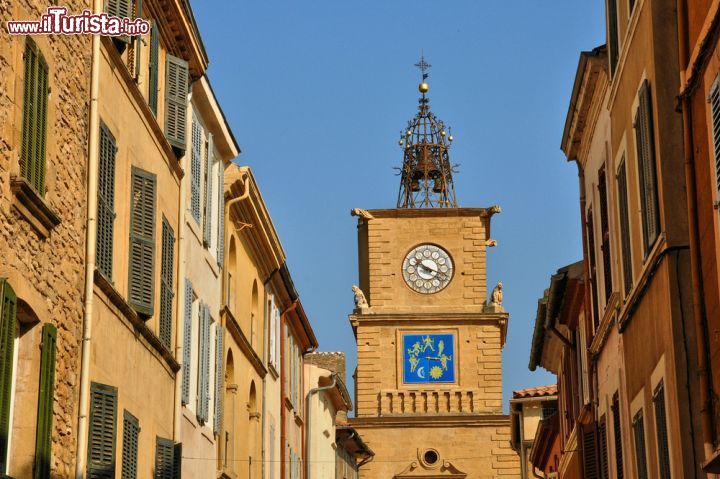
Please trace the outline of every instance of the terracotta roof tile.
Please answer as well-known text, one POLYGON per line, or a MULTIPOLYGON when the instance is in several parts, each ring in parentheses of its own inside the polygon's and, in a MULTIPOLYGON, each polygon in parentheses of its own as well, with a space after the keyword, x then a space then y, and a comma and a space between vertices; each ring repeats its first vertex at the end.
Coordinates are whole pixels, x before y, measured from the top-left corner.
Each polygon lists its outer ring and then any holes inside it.
POLYGON ((513 392, 513 398, 517 399, 521 398, 536 397, 552 396, 557 394, 557 385, 545 385, 547 386, 532 387, 519 390, 513 392))

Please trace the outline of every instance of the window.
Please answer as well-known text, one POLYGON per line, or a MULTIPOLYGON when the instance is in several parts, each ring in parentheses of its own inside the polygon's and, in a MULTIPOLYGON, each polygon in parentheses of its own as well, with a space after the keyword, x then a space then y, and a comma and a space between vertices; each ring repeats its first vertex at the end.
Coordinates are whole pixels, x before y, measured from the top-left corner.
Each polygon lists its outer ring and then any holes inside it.
POLYGON ((199 225, 201 221, 200 205, 201 185, 200 181, 202 166, 202 127, 199 122, 196 115, 193 110, 192 120, 191 157, 190 173, 191 175, 191 214, 199 225))
POLYGON ((597 329, 599 322, 598 301, 599 301, 597 289, 597 272, 596 259, 595 240, 593 216, 592 209, 587 212, 586 225, 588 248, 590 283, 592 295, 593 317, 592 321, 593 327, 593 334, 597 329))
POLYGON ((190 391, 191 347, 192 321, 192 316, 194 298, 193 287, 190 280, 186 278, 185 281, 183 329, 183 347, 182 370, 181 397, 181 401, 184 406, 189 404, 190 391))
POLYGON ((111 479, 115 477, 115 450, 117 403, 117 388, 110 386, 92 382, 91 387, 88 454, 87 479, 111 479))
POLYGON ((218 321, 215 328, 215 379, 214 402, 214 432, 217 436, 220 432, 222 414, 222 403, 221 399, 223 379, 223 354, 224 350, 223 343, 223 329, 218 321))
POLYGON ((122 464, 121 479, 137 479, 138 446, 138 442, 140 429, 138 419, 125 409, 123 416, 123 432, 122 455, 122 464))
POLYGON ((668 435, 667 431, 664 389, 663 381, 661 381, 656 388, 653 395, 653 400, 657 438, 660 479, 670 479, 671 476, 668 435))
POLYGON ((607 0, 608 32, 610 70, 611 76, 614 76, 618 62, 620 45, 619 43, 618 26, 618 21, 617 0, 607 0))
POLYGON ((154 301, 154 258, 155 236, 156 180, 155 175, 133 167, 132 172, 131 197, 129 271, 129 296, 128 301, 140 315, 147 317, 153 315, 154 301))
POLYGON ((52 424, 53 413, 56 346, 57 331, 54 325, 47 323, 43 325, 42 332, 40 371, 38 402, 34 475, 34 479, 44 479, 50 477, 52 424))
POLYGON ((592 423, 584 425, 580 425, 582 437, 581 436, 582 446, 583 477, 586 479, 600 479, 600 466, 596 427, 595 423, 592 423))
POLYGON ((108 280, 112 280, 112 269, 114 226, 115 213, 114 206, 115 160, 117 150, 115 139, 105 124, 101 123, 100 128, 99 162, 98 169, 98 186, 97 237, 97 268, 108 280))
POLYGON ((716 197, 715 204, 717 205, 720 198, 720 75, 715 80, 710 92, 709 99, 711 114, 712 137, 714 157, 715 158, 716 190, 718 193, 716 197))
POLYGON ((165 99, 165 132, 168 142, 179 151, 184 153, 186 146, 186 134, 187 94, 189 90, 189 75, 188 64, 185 60, 166 54, 165 99))
POLYGON ((280 312, 275 302, 275 298, 273 295, 269 295, 267 307, 268 316, 269 332, 268 358, 269 364, 278 370, 279 366, 279 346, 280 318, 280 312))
POLYGON ((210 358, 210 325, 211 319, 209 306, 200 301, 199 320, 199 343, 198 347, 199 353, 197 404, 196 414, 198 419, 201 424, 207 423, 209 416, 210 358))
POLYGON ((163 216, 162 225, 162 237, 161 244, 162 248, 160 294, 160 318, 159 337, 163 345, 169 350, 172 348, 172 328, 174 288, 173 283, 174 261, 174 233, 166 218, 163 216))
POLYGON ((624 479, 623 457, 621 424, 618 392, 615 392, 612 399, 612 404, 611 408, 613 416, 613 425, 614 443, 616 466, 616 479, 624 479))
POLYGON ((644 424, 643 413, 640 409, 633 418, 633 425, 632 425, 637 465, 637 475, 638 479, 647 479, 647 473, 646 450, 645 445, 644 424))
POLYGON ((224 239, 225 234, 224 229, 224 169, 225 167, 221 159, 218 162, 218 219, 217 259, 218 265, 222 267, 224 262, 224 239))
POLYGON ((646 257, 658 237, 660 225, 655 157, 654 134, 651 93, 649 83, 646 79, 639 90, 639 105, 635 117, 635 126, 638 163, 643 234, 646 257))
POLYGON ((13 289, 6 280, 0 278, 0 409, 0 474, 7 472, 7 462, 10 427, 13 368, 14 348, 17 324, 17 298, 13 289))
POLYGON ((24 58, 24 81, 23 104, 22 141, 20 161, 21 176, 43 197, 45 190, 47 123, 48 83, 48 67, 37 45, 28 37, 26 43, 24 58))
MULTIPOLYGON (((133 18, 133 0, 106 0, 105 5, 105 12, 109 15, 122 18, 133 18)), ((113 41, 125 44, 130 43, 130 36, 120 36, 118 37, 113 37, 113 41)), ((117 50, 122 51, 120 47, 117 50)))
POLYGON ((598 425, 598 450, 600 461, 600 477, 603 479, 609 479, 608 455, 607 440, 607 426, 605 417, 603 414, 598 425))
POLYGON ((632 15, 636 1, 634 0, 629 0, 629 16, 632 15))
POLYGON ((157 116, 158 98, 158 80, 159 58, 159 33, 156 21, 152 21, 150 36, 149 69, 148 81, 149 85, 148 96, 148 104, 155 116, 157 116))
POLYGON ((617 176, 618 194, 618 202, 620 226, 623 275, 623 279, 624 295, 627 296, 631 290, 633 282, 632 267, 632 256, 630 238, 630 232, 628 208, 627 177, 625 158, 623 157, 621 161, 617 176))
POLYGON ((156 437, 156 449, 154 473, 154 479, 173 479, 180 476, 181 450, 181 444, 174 444, 172 440, 160 437, 156 437))
POLYGON ((608 209, 607 187, 606 176, 606 171, 604 166, 599 173, 599 182, 598 186, 600 202, 601 244, 601 251, 603 266, 604 288, 606 306, 612 292, 612 279, 610 239, 608 209))
POLYGON ((214 148, 212 134, 208 132, 206 137, 205 148, 205 166, 203 179, 204 197, 203 237, 204 245, 209 248, 211 244, 212 229, 213 193, 213 178, 212 171, 214 160, 214 148))

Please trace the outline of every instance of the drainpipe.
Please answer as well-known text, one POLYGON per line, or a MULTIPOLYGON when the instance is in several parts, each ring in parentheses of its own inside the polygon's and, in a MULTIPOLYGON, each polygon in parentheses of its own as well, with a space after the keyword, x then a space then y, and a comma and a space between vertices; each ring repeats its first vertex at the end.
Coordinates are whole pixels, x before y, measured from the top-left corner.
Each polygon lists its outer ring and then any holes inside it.
MULTIPOLYGON (((245 172, 244 177, 243 194, 237 198, 233 198, 226 202, 224 206, 224 224, 226 229, 229 230, 230 207, 249 197, 249 173, 245 172)), ((224 302, 227 297, 226 286, 227 288, 227 275, 225 271, 223 271, 222 280, 222 301, 224 302)), ((223 242, 225 251, 224 252, 224 257, 227 257, 229 245, 229 241, 227 241, 227 235, 223 232, 226 241, 223 242)))
POLYGON ((712 406, 710 378, 708 367, 707 326, 703 299, 704 295, 704 286, 700 270, 701 258, 699 238, 695 173, 691 97, 694 88, 689 83, 685 75, 688 58, 687 1, 678 0, 677 8, 678 14, 678 33, 680 44, 679 52, 680 60, 681 102, 684 143, 684 162, 687 197, 689 240, 690 246, 693 311, 693 318, 695 322, 699 385, 700 418, 705 459, 709 459, 713 453, 713 419, 711 414, 712 406))
MULTIPOLYGON (((75 475, 76 479, 82 479, 86 468, 88 437, 89 394, 90 386, 90 366, 95 269, 98 196, 99 128, 99 114, 98 109, 100 66, 100 43, 101 39, 99 35, 93 35, 92 40, 91 72, 90 87, 90 111, 88 141, 87 215, 86 232, 86 244, 83 327, 83 334, 81 350, 80 388, 78 424, 78 439, 76 453, 76 466, 75 475)), ((98 14, 103 12, 103 0, 93 0, 93 11, 98 14)))
POLYGON ((311 413, 312 409, 310 403, 311 398, 314 394, 334 388, 337 383, 337 373, 331 373, 332 381, 331 385, 311 389, 307 394, 306 399, 307 410, 306 413, 306 418, 307 424, 305 437, 306 461, 306 470, 305 479, 310 479, 311 475, 310 472, 311 468, 310 467, 311 461, 310 461, 312 433, 311 427, 312 429, 311 413))
MULTIPOLYGON (((178 362, 182 363, 184 349, 184 302, 184 285, 187 263, 185 247, 186 239, 185 216, 186 206, 186 186, 191 175, 183 175, 180 181, 178 216, 178 247, 177 290, 183 293, 176 302, 176 320, 175 357, 178 362)), ((175 374, 174 408, 173 438, 174 442, 182 442, 181 431, 182 409, 182 369, 188 365, 182 364, 182 368, 175 374)), ((190 171, 190 155, 185 154, 183 159, 185 163, 183 171, 190 171)), ((189 92, 186 104, 191 108, 192 92, 189 92)))

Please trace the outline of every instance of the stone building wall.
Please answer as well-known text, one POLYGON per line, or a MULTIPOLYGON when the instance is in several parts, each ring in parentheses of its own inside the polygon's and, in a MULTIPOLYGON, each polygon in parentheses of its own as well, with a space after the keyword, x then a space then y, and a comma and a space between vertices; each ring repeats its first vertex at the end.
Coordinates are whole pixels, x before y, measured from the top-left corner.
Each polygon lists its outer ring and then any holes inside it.
MULTIPOLYGON (((17 316, 22 322, 18 344, 10 467, 10 474, 16 477, 31 477, 34 448, 41 331, 43 323, 49 322, 57 326, 57 341, 51 466, 54 477, 72 477, 75 455, 84 273, 87 136, 91 40, 90 36, 33 36, 48 65, 49 79, 45 192, 44 200, 61 221, 45 235, 33 225, 37 221, 30 215, 21 213, 17 197, 11 190, 11 177, 19 173, 24 79, 23 56, 26 36, 10 37, 4 33, 0 46, 0 252, 0 277, 6 277, 17 294, 21 308, 17 316)), ((37 19, 47 6, 47 2, 21 0, 0 3, 0 24, 12 19, 37 19)), ((89 7, 89 2, 69 0, 63 3, 74 13, 89 7)))

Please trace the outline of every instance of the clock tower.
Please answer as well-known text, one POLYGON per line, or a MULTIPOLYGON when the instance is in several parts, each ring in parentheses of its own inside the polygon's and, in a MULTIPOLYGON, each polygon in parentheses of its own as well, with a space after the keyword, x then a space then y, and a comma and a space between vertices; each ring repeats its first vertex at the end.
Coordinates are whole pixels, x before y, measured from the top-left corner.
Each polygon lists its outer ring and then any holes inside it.
POLYGON ((495 243, 490 236, 491 219, 501 208, 465 208, 457 206, 449 154, 453 138, 446 126, 430 110, 426 69, 430 66, 421 58, 422 79, 418 112, 401 134, 399 143, 403 151, 400 190, 396 209, 352 210, 358 218, 359 288, 355 288, 356 309, 349 317, 357 341, 356 414, 351 422, 376 455, 360 468, 360 479, 521 477, 517 455, 510 447, 510 420, 502 411, 501 351, 505 341, 508 317, 502 305, 502 284, 498 284, 488 297, 486 281, 486 250, 495 243))

